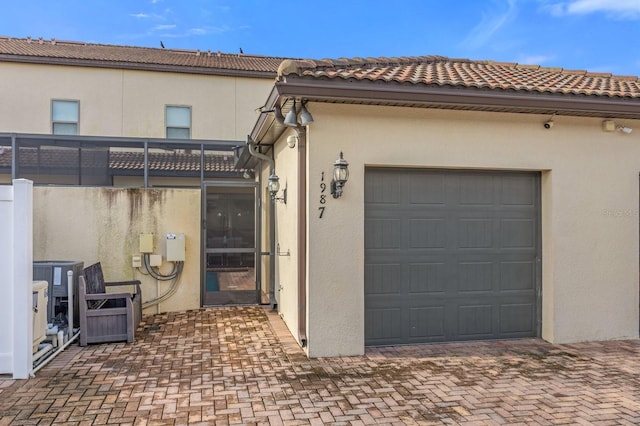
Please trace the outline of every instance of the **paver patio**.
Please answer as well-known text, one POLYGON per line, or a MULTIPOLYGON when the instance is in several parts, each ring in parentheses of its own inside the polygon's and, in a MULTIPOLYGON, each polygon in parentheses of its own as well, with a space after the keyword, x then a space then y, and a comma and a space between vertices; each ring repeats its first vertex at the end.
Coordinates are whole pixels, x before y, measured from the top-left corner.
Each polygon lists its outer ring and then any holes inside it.
POLYGON ((22 382, 0 377, 0 425, 43 424, 327 424, 617 424, 640 424, 640 340, 554 345, 535 339, 512 341, 439 344, 368 349, 365 356, 308 360, 292 339, 278 315, 261 307, 224 307, 148 316, 137 332, 135 344, 102 344, 83 348, 73 345, 30 380, 22 382))

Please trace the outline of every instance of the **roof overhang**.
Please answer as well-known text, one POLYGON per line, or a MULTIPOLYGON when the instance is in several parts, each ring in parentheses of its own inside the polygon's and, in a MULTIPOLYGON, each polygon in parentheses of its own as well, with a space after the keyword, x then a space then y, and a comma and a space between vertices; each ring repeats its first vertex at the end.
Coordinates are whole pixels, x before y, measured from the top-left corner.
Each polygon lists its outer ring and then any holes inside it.
MULTIPOLYGON (((265 104, 264 111, 272 110, 276 104, 281 107, 284 115, 287 111, 287 99, 303 98, 313 102, 392 106, 515 113, 540 114, 553 114, 571 116, 627 119, 640 119, 640 98, 630 98, 538 92, 446 86, 404 84, 393 82, 376 82, 365 80, 326 79, 287 74, 276 83, 265 104)), ((287 128, 275 120, 274 114, 261 114, 250 136, 254 140, 262 144, 273 144, 287 128)))

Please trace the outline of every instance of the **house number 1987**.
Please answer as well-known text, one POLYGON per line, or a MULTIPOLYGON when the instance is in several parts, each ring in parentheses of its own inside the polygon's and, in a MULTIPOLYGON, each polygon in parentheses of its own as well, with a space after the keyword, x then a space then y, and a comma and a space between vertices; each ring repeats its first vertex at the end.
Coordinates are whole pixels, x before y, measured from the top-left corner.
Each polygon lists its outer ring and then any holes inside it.
POLYGON ((321 188, 320 201, 321 206, 318 207, 320 213, 319 214, 319 218, 322 219, 325 211, 326 205, 325 207, 326 201, 326 194, 324 194, 326 190, 327 186, 325 182, 324 181, 324 173, 323 171, 321 175, 321 179, 320 188, 321 188))

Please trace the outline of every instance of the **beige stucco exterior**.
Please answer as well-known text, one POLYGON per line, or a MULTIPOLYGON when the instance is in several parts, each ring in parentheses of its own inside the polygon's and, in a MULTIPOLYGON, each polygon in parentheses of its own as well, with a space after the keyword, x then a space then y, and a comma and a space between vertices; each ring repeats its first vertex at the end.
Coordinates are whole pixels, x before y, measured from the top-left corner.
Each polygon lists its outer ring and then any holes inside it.
MULTIPOLYGON (((242 145, 256 118, 255 109, 262 105, 273 84, 272 78, 108 68, 1 62, 0 92, 8 102, 0 102, 0 133, 35 134, 52 134, 51 109, 52 100, 79 100, 79 136, 139 138, 166 138, 165 105, 191 106, 191 139, 236 141, 242 145)), ((157 254, 164 254, 164 234, 169 233, 186 233, 187 257, 178 292, 156 308, 147 309, 147 313, 200 308, 201 256, 200 233, 201 199, 200 178, 150 176, 149 187, 192 188, 180 190, 152 190, 63 187, 77 184, 77 176, 68 176, 47 176, 45 181, 52 187, 36 187, 34 199, 34 260, 83 260, 86 266, 97 261, 102 262, 107 280, 139 279, 143 280, 143 302, 165 292, 169 284, 149 279, 132 268, 132 256, 138 254, 138 234, 145 231, 156 234, 157 254)), ((142 188, 144 184, 143 176, 115 176, 113 183, 115 187, 142 188)), ((0 174, 0 184, 11 183, 9 174, 0 174)), ((169 264, 162 268, 165 273, 171 269, 169 264)))
MULTIPOLYGON (((409 167, 422 168, 538 171, 541 175, 542 266, 541 283, 542 337, 554 343, 639 337, 639 218, 640 134, 602 131, 602 118, 554 117, 555 127, 547 130, 542 126, 549 116, 309 102, 307 106, 315 120, 306 130, 306 234, 300 235, 298 146, 291 150, 285 140, 293 131, 287 130, 267 155, 274 155, 282 189, 287 188, 287 203, 276 202, 274 217, 270 217, 268 195, 265 190, 269 169, 265 161, 260 172, 262 187, 262 253, 270 252, 269 221, 275 220, 275 290, 279 311, 295 338, 300 339, 299 314, 304 312, 307 355, 314 357, 363 354, 364 350, 364 183, 366 167, 409 167), (329 192, 333 164, 342 150, 352 172, 341 199, 333 199, 329 192), (304 266, 306 303, 301 307, 299 266, 304 266), (307 254, 301 259, 298 243, 304 239, 307 254)), ((195 139, 244 141, 257 119, 255 109, 264 104, 273 85, 273 79, 136 70, 3 62, 0 90, 10 102, 0 103, 0 132, 51 134, 51 101, 56 98, 80 101, 79 134, 91 136, 165 138, 165 105, 191 106, 191 137, 195 139)), ((165 233, 185 233, 187 258, 177 294, 146 313, 192 309, 200 306, 201 260, 201 198, 200 179, 152 177, 149 185, 180 187, 184 189, 127 189, 67 187, 35 187, 34 192, 34 260, 68 259, 81 260, 87 265, 101 260, 108 280, 142 279, 145 302, 164 292, 168 286, 142 275, 131 266, 131 257, 138 254, 138 235, 142 232, 156 234, 156 253, 163 254, 165 233)), ((262 290, 269 290, 270 257, 261 254, 262 290)), ((143 187, 141 177, 117 177, 114 186, 143 187)), ((630 127, 640 128, 640 122, 615 120, 630 127)), ((0 175, 0 183, 10 183, 8 175, 0 175)), ((50 180, 64 186, 75 182, 50 180)))
MULTIPOLYGON (((201 254, 200 213, 201 189, 130 189, 67 187, 34 187, 34 260, 66 260, 83 261, 85 266, 101 261, 106 281, 119 281, 138 279, 142 281, 143 303, 167 292, 171 281, 157 281, 146 275, 144 268, 137 269, 132 267, 132 256, 139 255, 139 234, 153 232, 155 243, 154 253, 165 257, 165 241, 167 233, 185 233, 185 262, 176 293, 166 301, 145 310, 145 314, 200 308, 200 276, 201 254)), ((164 261, 160 271, 168 275, 172 264, 164 261)))
POLYGON ((80 101, 79 130, 80 135, 165 138, 165 105, 191 106, 192 124, 191 138, 196 139, 244 140, 255 120, 254 110, 262 105, 273 83, 272 79, 131 70, 39 64, 2 63, 2 78, 0 82, 0 93, 11 102, 0 103, 0 132, 48 134, 52 132, 51 115, 51 101, 55 99, 76 100, 80 101))
MULTIPOLYGON (((403 167, 541 171, 542 210, 542 338, 557 343, 638 337, 639 319, 638 251, 639 215, 640 136, 635 133, 603 132, 600 118, 555 117, 555 127, 548 130, 542 126, 549 117, 537 115, 451 111, 428 109, 310 103, 308 107, 316 121, 308 127, 308 259, 307 317, 308 321, 308 354, 313 357, 362 354, 364 350, 364 177, 365 167, 403 167), (350 177, 341 198, 334 199, 327 193, 325 215, 320 220, 321 175, 331 176, 332 166, 341 151, 349 162, 350 177)), ((286 134, 276 143, 276 165, 281 181, 288 181, 290 190, 295 177, 292 158, 285 142, 286 134)), ((282 242, 294 239, 294 226, 284 226, 296 218, 278 205, 278 240, 282 242)), ((280 310, 294 335, 297 329, 295 300, 285 297, 287 290, 282 290, 280 310)), ((280 278, 294 276, 297 263, 290 258, 277 258, 280 278)), ((625 121, 625 125, 638 128, 639 122, 625 121)))

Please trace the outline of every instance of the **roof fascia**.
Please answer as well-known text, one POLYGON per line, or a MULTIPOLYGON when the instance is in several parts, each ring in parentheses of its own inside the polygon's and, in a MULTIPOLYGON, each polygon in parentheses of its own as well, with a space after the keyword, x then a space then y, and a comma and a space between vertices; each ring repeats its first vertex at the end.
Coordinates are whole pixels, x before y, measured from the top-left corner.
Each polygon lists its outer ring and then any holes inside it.
POLYGON ((28 56, 10 55, 0 54, 0 62, 29 63, 43 65, 52 65, 75 66, 95 68, 124 69, 145 71, 166 72, 209 75, 260 78, 275 78, 276 72, 242 70, 215 68, 154 64, 127 62, 114 62, 94 60, 28 56))
POLYGON ((305 96, 315 100, 369 103, 389 102, 398 105, 405 104, 409 105, 440 106, 479 108, 508 108, 531 111, 539 110, 541 114, 553 111, 567 115, 599 115, 605 118, 612 118, 623 114, 625 118, 640 118, 640 100, 632 98, 613 98, 600 96, 572 95, 464 88, 418 85, 391 84, 367 81, 352 81, 348 80, 334 81, 287 76, 284 81, 277 82, 275 86, 279 94, 284 97, 305 96))
POLYGON ((259 145, 261 144, 264 138, 271 130, 272 134, 268 143, 269 145, 279 138, 286 129, 284 126, 279 126, 283 128, 277 128, 277 122, 274 113, 266 112, 274 109, 281 97, 276 84, 270 92, 257 120, 252 130, 249 135, 250 140, 255 142, 259 145))
POLYGON ((4 133, 0 132, 0 140, 5 139, 9 142, 13 136, 20 144, 25 142, 39 144, 42 142, 48 142, 52 144, 62 144, 66 143, 75 144, 86 142, 97 145, 110 146, 135 146, 139 147, 146 142, 153 147, 155 145, 162 147, 169 145, 197 149, 201 146, 206 150, 230 150, 242 144, 244 141, 232 140, 215 140, 193 139, 174 139, 152 138, 130 137, 93 136, 75 135, 34 134, 20 133, 4 133))

